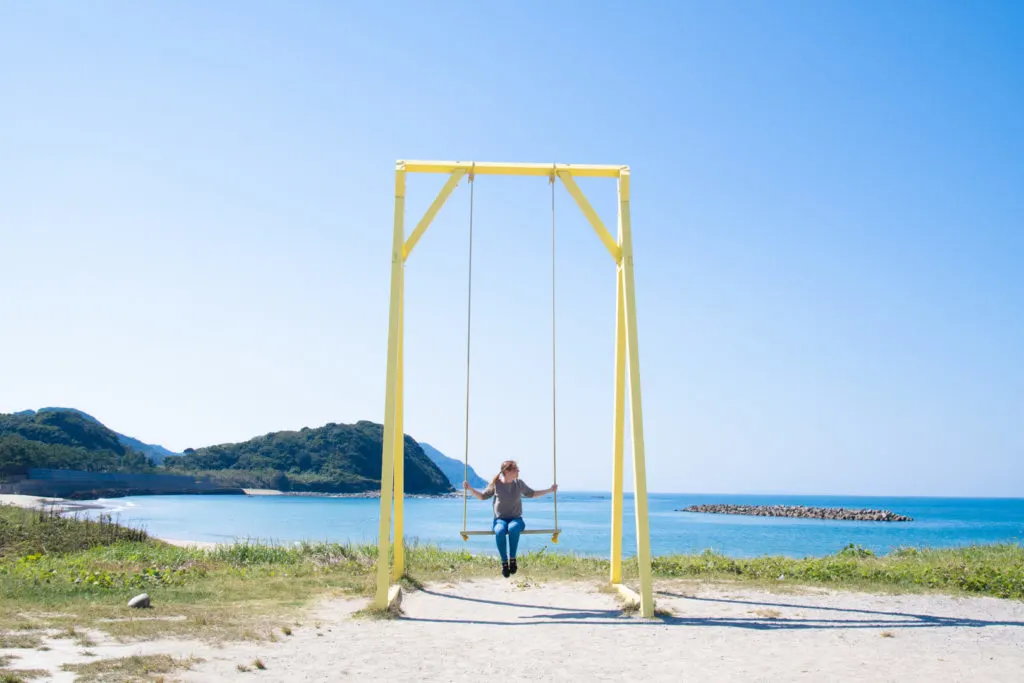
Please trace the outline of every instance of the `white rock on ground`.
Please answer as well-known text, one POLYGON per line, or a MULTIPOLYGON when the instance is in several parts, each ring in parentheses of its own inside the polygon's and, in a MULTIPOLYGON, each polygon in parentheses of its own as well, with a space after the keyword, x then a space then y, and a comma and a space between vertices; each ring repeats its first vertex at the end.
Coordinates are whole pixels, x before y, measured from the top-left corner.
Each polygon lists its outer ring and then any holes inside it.
POLYGON ((128 607, 133 608, 147 608, 151 607, 150 598, 145 592, 132 598, 128 603, 128 607))

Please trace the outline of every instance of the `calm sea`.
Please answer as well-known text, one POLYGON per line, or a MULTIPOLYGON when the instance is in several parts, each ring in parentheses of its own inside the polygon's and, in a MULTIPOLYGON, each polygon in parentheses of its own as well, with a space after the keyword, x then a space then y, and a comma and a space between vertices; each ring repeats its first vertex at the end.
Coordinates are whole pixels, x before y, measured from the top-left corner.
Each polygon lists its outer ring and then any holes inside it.
MULTIPOLYGON (((734 556, 777 554, 798 557, 830 554, 852 542, 881 553, 901 546, 942 547, 998 542, 1024 542, 1024 499, 981 499, 655 494, 649 497, 651 543, 654 554, 716 550, 734 556), (911 523, 839 522, 684 513, 675 510, 698 503, 784 504, 886 509, 915 518, 911 523)), ((166 538, 220 542, 251 538, 280 544, 301 541, 376 542, 379 500, 289 496, 139 496, 97 501, 121 521, 143 526, 151 535, 166 538)), ((559 524, 563 532, 556 546, 545 536, 522 536, 521 548, 608 557, 611 500, 608 493, 561 493, 558 500, 559 524)), ((406 536, 408 541, 491 553, 494 541, 488 537, 473 537, 465 544, 460 538, 464 502, 459 499, 406 499, 406 536)), ((554 524, 551 498, 523 501, 527 527, 548 528, 554 524)), ((484 529, 490 525, 490 504, 469 499, 469 528, 484 529)), ((626 502, 624 551, 635 553, 635 531, 631 497, 626 502)))

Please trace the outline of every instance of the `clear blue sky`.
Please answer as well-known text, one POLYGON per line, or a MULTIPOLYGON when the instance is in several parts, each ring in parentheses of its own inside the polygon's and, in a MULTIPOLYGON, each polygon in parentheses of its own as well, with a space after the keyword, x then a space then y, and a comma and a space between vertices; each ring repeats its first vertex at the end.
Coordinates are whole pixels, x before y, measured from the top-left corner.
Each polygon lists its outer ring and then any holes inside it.
MULTIPOLYGON (((1024 5, 1014 2, 766 2, 590 3, 582 13, 571 3, 11 2, 0 3, 0 321, 0 412, 59 405, 83 408, 117 430, 176 449, 242 440, 265 432, 383 417, 393 165, 400 158, 629 164, 633 169, 633 210, 649 485, 654 491, 1024 496, 1024 5)), ((480 178, 476 190, 471 464, 486 475, 505 457, 519 457, 527 482, 550 483, 550 194, 544 179, 480 178)), ((558 188, 559 483, 566 491, 609 488, 615 279, 609 259, 562 187, 558 188)), ((459 458, 463 451, 467 192, 460 187, 407 266, 407 433, 459 458)), ((415 223, 443 181, 439 176, 410 176, 407 222, 415 223)), ((615 222, 615 182, 582 183, 608 224, 615 222)))

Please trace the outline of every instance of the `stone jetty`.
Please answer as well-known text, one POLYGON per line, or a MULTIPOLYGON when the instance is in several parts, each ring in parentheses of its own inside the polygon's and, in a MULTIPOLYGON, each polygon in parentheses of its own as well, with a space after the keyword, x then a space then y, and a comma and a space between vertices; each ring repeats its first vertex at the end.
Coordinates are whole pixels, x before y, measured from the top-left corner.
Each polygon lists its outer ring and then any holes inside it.
POLYGON ((677 511, 717 514, 725 514, 755 516, 782 517, 847 521, 908 522, 914 520, 910 517, 885 510, 864 509, 824 508, 793 505, 744 505, 722 504, 706 504, 704 505, 692 505, 677 511))

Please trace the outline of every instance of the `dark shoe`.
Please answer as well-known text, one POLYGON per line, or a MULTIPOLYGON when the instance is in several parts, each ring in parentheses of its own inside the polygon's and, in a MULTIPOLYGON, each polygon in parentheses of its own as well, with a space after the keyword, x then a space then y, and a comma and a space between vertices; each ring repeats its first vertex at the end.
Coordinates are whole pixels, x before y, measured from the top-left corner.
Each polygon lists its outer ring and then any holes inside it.
POLYGON ((508 562, 502 562, 502 573, 503 577, 508 578, 510 575, 510 568, 508 562))
POLYGON ((511 574, 515 574, 517 571, 517 562, 515 558, 511 558, 509 566, 509 570, 511 574))

